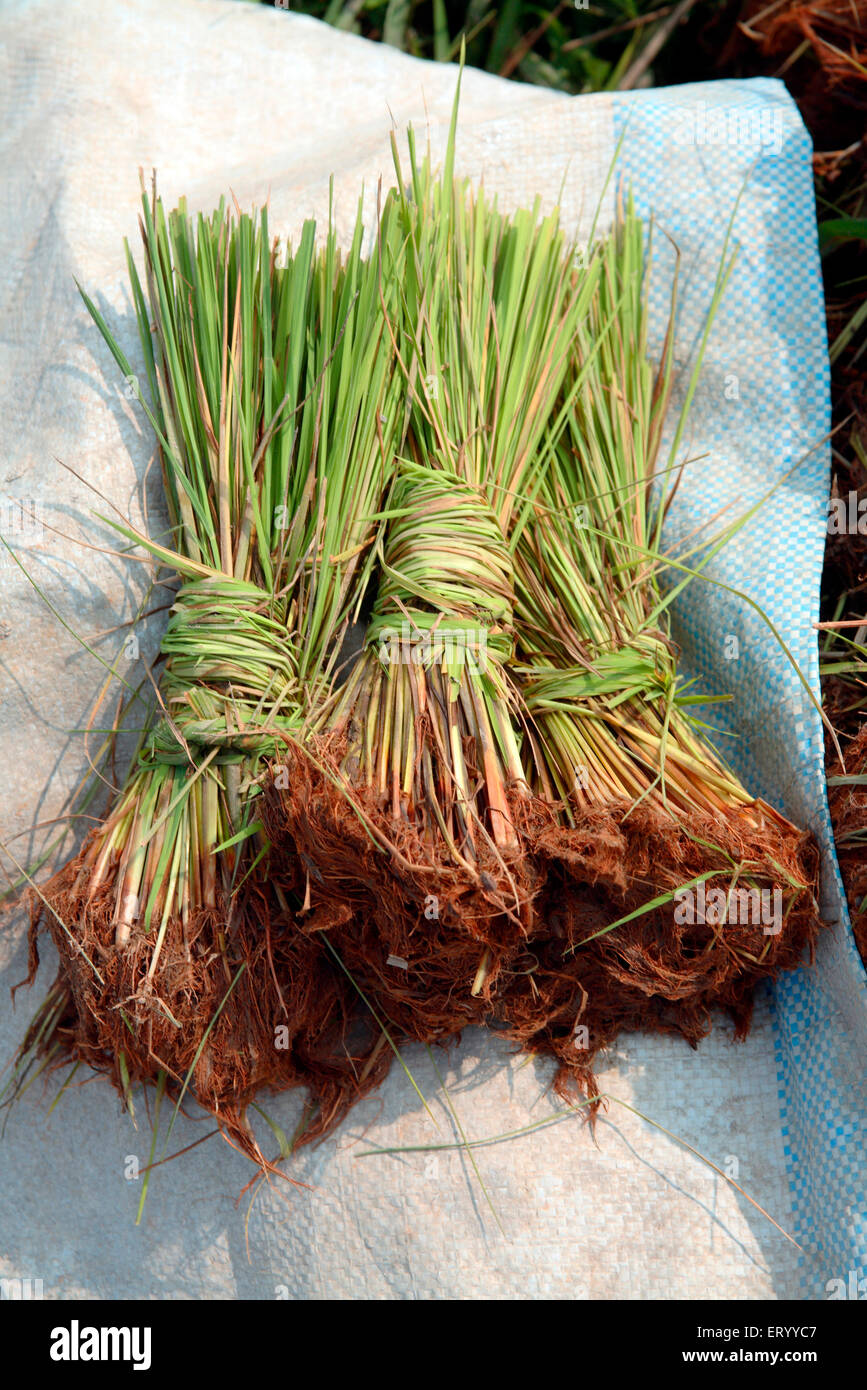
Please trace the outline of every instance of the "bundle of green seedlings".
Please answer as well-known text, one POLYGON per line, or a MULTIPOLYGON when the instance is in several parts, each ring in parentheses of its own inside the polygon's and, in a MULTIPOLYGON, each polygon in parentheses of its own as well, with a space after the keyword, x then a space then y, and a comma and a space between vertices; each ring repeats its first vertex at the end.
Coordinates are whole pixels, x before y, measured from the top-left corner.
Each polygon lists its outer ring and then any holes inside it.
POLYGON ((666 417, 671 415, 676 278, 668 327, 655 369, 648 354, 650 254, 644 228, 629 199, 604 245, 591 309, 575 341, 572 377, 579 380, 550 444, 532 517, 516 548, 516 667, 533 735, 525 760, 528 785, 557 815, 534 843, 548 870, 537 917, 544 925, 509 968, 517 975, 496 1008, 522 1046, 552 1052, 561 1062, 560 1081, 593 1092, 592 1059, 624 1029, 677 1031, 693 1044, 710 1029, 710 1008, 724 1005, 742 1036, 749 1026, 755 983, 797 964, 813 947, 820 924, 815 895, 819 860, 812 839, 763 801, 754 799, 716 753, 692 707, 708 702, 678 678, 678 647, 671 637, 670 606, 687 583, 705 582, 704 569, 745 519, 738 519, 715 540, 670 553, 662 545, 663 521, 682 469, 674 470, 713 315, 733 264, 724 259, 709 308, 704 336, 675 418, 666 460, 657 473, 666 417))
POLYGON ((598 263, 579 266, 554 213, 543 218, 538 207, 507 216, 452 174, 452 137, 442 177, 434 178, 429 160, 419 161, 410 135, 410 176, 405 181, 395 147, 398 186, 385 204, 405 238, 400 303, 391 330, 408 403, 406 432, 377 545, 376 583, 363 646, 342 685, 312 713, 303 738, 289 755, 285 788, 268 801, 267 828, 278 849, 276 874, 291 866, 306 879, 288 882, 296 894, 304 892, 316 918, 345 928, 332 938, 355 977, 374 971, 377 996, 394 984, 407 1000, 397 1031, 416 1039, 454 1030, 442 1005, 471 940, 478 942, 470 987, 454 991, 453 1008, 464 1022, 481 1017, 489 934, 503 946, 524 941, 538 888, 535 862, 527 852, 530 825, 541 818, 526 785, 523 761, 525 708, 511 668, 515 649, 515 541, 532 510, 540 452, 572 362, 572 344, 591 305, 598 263), (405 960, 409 950, 429 991, 415 992, 388 959, 405 960), (335 922, 335 904, 342 904, 343 923, 335 922), (302 866, 316 865, 314 881, 302 866))
MULTIPOLYGON (((694 580, 708 556, 666 555, 661 542, 669 470, 656 465, 673 384, 673 318, 656 368, 648 355, 648 265, 641 222, 628 205, 610 232, 582 252, 540 205, 510 214, 454 176, 455 111, 441 176, 409 141, 410 171, 384 199, 373 253, 365 260, 360 208, 350 252, 341 257, 330 225, 320 250, 311 223, 288 255, 269 244, 266 216, 198 218, 143 198, 144 287, 127 253, 172 529, 167 545, 113 523, 160 571, 180 578, 162 648, 156 708, 128 780, 80 853, 34 899, 32 939, 47 925, 61 955, 61 974, 27 1040, 23 1062, 55 1048, 108 1072, 129 1101, 136 1080, 195 1097, 256 1162, 265 1162, 246 1115, 260 1089, 309 1086, 304 1138, 323 1134, 383 1076, 402 1041, 446 1041, 471 1022, 494 1021, 525 1048, 556 1055, 561 1077, 593 1093, 593 1058, 622 1028, 676 1029, 694 1043, 717 1003, 729 1006, 744 1029, 755 980, 798 963, 817 932, 815 851, 809 839, 745 790, 713 751, 680 683, 668 615, 680 583, 694 580), (780 931, 756 912, 732 926, 727 912, 686 911, 679 892, 731 901, 781 895, 780 931)), ((130 363, 89 300, 88 304, 124 375, 130 363)), ((688 390, 668 462, 676 457, 699 363, 688 390)))
MULTIPOLYGON (((267 215, 233 217, 223 204, 211 217, 192 219, 183 204, 167 217, 155 192, 143 196, 144 287, 127 246, 127 259, 152 405, 141 399, 159 443, 170 533, 164 545, 113 521, 120 534, 147 551, 174 598, 161 649, 156 702, 126 782, 80 852, 32 898, 31 975, 38 963, 37 932, 47 926, 60 954, 60 974, 25 1042, 22 1062, 40 1052, 75 1057, 107 1072, 127 1097, 140 1079, 193 1094, 257 1162, 261 1156, 245 1116, 250 1100, 262 1086, 309 1085, 312 1100, 308 1138, 334 1122, 354 1097, 371 1044, 363 1027, 346 1046, 357 997, 314 936, 292 929, 292 905, 266 874, 267 843, 256 808, 267 763, 302 724, 321 687, 329 690, 373 559, 377 522, 401 425, 403 400, 384 312, 387 300, 376 261, 362 257, 361 205, 350 250, 341 256, 331 227, 317 250, 315 224, 306 223, 297 249, 283 257, 269 238, 267 215)), ((135 380, 128 360, 91 301, 84 299, 127 380, 135 380)), ((388 219, 383 218, 382 245, 391 247, 388 219)))

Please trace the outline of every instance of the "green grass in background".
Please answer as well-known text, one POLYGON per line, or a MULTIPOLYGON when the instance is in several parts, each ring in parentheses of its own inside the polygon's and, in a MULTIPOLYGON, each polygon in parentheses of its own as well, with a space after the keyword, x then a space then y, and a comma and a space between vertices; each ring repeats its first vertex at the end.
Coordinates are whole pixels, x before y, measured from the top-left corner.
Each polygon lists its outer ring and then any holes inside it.
POLYGON ((276 7, 310 15, 342 30, 383 42, 415 56, 449 62, 458 56, 462 39, 466 39, 468 63, 490 72, 573 94, 690 79, 676 76, 693 58, 700 65, 710 64, 721 37, 710 34, 732 9, 731 0, 681 0, 675 4, 660 4, 658 0, 596 0, 581 7, 571 0, 548 5, 509 0, 497 5, 487 0, 469 0, 468 5, 442 0, 287 0, 276 7))

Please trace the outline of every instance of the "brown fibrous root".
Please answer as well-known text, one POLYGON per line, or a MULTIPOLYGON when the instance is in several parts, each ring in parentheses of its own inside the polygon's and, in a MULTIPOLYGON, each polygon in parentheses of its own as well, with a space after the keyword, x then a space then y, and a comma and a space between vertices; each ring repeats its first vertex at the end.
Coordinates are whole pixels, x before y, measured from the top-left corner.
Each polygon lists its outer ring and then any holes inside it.
POLYGON ((125 947, 115 945, 113 884, 107 880, 94 894, 74 859, 31 902, 31 981, 38 965, 38 934, 47 928, 60 955, 59 994, 64 1003, 51 1035, 63 1052, 108 1075, 119 1090, 164 1076, 174 1097, 184 1092, 214 1115, 227 1137, 259 1164, 267 1167, 247 1116, 258 1093, 306 1086, 310 1097, 297 1143, 319 1138, 336 1127, 352 1104, 381 1083, 401 1043, 450 1043, 469 1025, 488 1024, 524 1051, 556 1059, 556 1090, 565 1097, 599 1095, 595 1072, 600 1055, 625 1031, 674 1033, 693 1046, 710 1031, 713 1009, 728 1010, 739 1038, 748 1032, 756 983, 811 960, 821 924, 816 899, 819 859, 814 841, 761 801, 720 815, 676 820, 647 805, 615 802, 578 812, 568 827, 557 809, 514 788, 509 801, 516 847, 505 850, 479 834, 471 854, 458 861, 440 838, 360 787, 347 794, 327 743, 313 757, 294 749, 280 764, 290 775, 264 789, 262 816, 272 845, 268 873, 209 910, 170 920, 154 967, 154 929, 135 925, 125 947), (726 904, 715 922, 710 893, 726 904), (677 890, 697 879, 692 901, 677 890))

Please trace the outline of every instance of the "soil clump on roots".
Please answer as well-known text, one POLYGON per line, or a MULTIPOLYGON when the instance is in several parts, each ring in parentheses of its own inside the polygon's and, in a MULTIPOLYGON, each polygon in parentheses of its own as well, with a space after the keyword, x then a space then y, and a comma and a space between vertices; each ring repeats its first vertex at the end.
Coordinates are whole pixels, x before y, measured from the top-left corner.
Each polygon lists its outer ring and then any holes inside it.
POLYGON ((304 897, 309 909, 298 917, 300 930, 325 937, 392 1037, 430 1043, 454 1039, 469 1024, 489 1023, 523 1050, 556 1058, 560 1093, 597 1094, 593 1063, 623 1031, 678 1033, 693 1046, 710 1031, 713 1008, 727 1009, 741 1038, 749 1028, 755 984, 812 956, 820 924, 816 900, 818 856, 813 840, 760 801, 716 816, 696 813, 678 822, 649 806, 615 802, 578 813, 573 827, 559 824, 550 805, 522 795, 509 801, 521 845, 511 858, 482 854, 474 870, 442 861, 407 819, 397 820, 356 789, 352 805, 339 789, 323 748, 313 762, 302 753, 289 759, 291 792, 271 787, 265 797, 265 822, 274 847, 272 865, 287 890, 304 897))

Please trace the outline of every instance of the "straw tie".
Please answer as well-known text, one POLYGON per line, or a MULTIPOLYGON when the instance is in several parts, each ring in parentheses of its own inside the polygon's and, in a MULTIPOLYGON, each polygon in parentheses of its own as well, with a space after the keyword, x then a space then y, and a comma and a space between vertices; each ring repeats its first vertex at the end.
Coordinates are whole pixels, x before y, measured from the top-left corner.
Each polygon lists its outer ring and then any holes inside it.
POLYGON ((514 573, 512 559, 493 510, 485 498, 461 477, 447 470, 406 464, 394 490, 382 561, 382 576, 367 639, 385 664, 408 663, 428 668, 433 661, 455 676, 465 664, 484 671, 489 652, 502 662, 510 660, 513 648, 514 573))
POLYGON ((160 688, 164 712, 145 745, 144 761, 178 764, 190 762, 191 748, 218 749, 215 762, 236 761, 243 756, 274 754, 276 732, 291 726, 298 689, 296 655, 284 625, 273 616, 274 597, 251 583, 223 575, 184 584, 178 593, 160 650, 167 662, 160 688))

